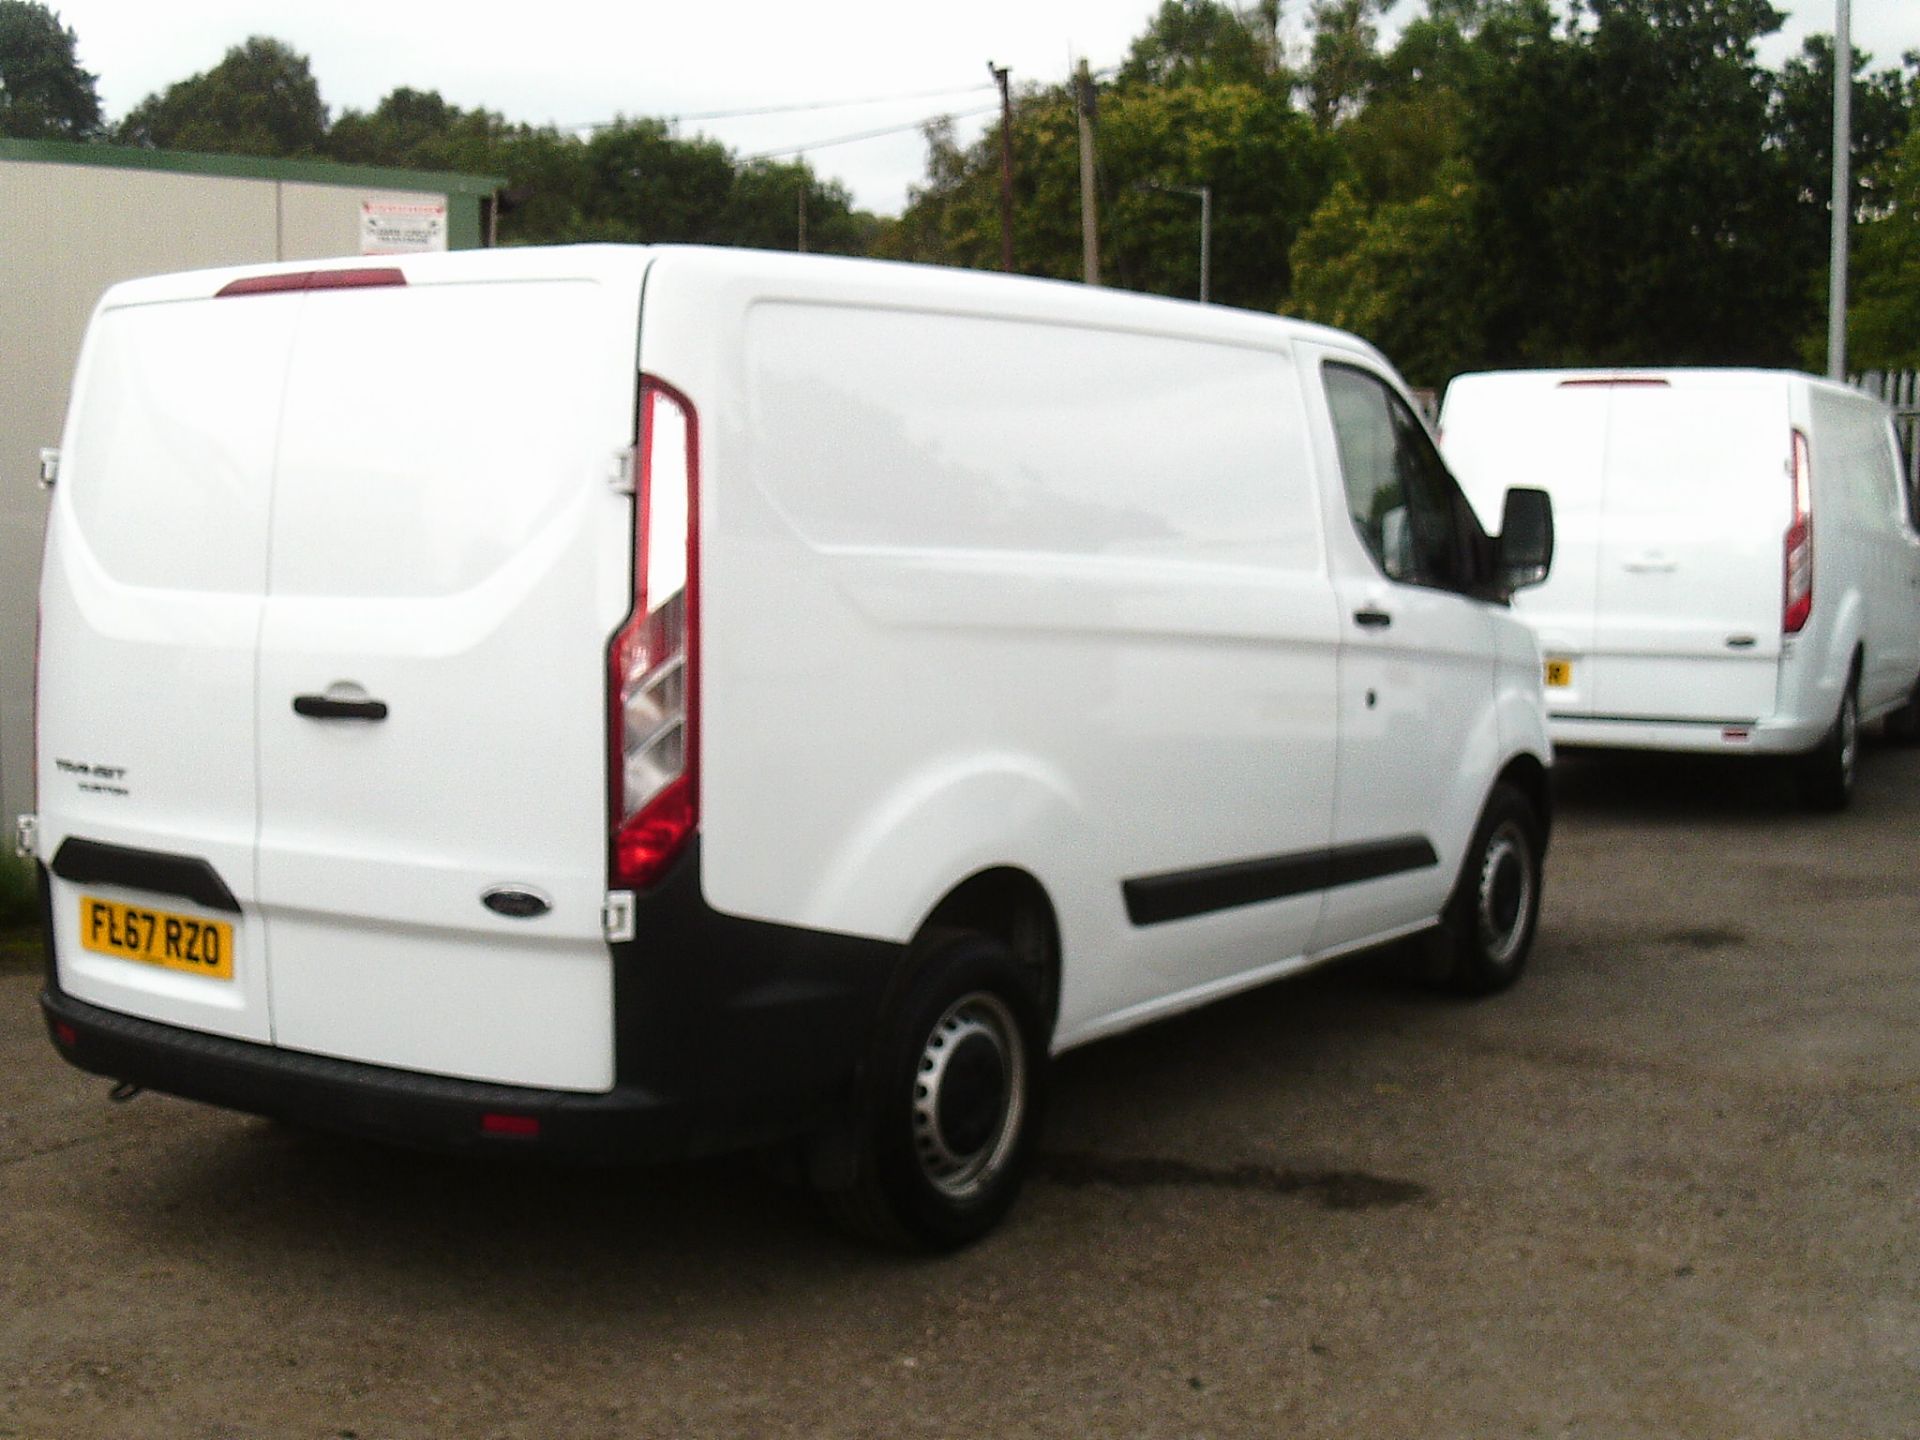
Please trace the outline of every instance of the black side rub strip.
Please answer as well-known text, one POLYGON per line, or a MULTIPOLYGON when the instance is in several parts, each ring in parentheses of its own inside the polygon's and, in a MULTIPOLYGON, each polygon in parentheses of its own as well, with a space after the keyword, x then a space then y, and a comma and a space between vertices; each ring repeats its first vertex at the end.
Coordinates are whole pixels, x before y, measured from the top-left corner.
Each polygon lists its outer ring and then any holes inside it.
POLYGON ((63 841, 51 864, 52 873, 72 883, 108 884, 185 898, 204 907, 239 914, 242 908, 211 864, 205 859, 126 847, 71 837, 63 841))
POLYGON ((1430 842, 1423 836, 1406 836, 1290 855, 1277 856, 1129 879, 1122 886, 1128 917, 1135 926, 1144 926, 1374 879, 1436 865, 1439 859, 1430 842))

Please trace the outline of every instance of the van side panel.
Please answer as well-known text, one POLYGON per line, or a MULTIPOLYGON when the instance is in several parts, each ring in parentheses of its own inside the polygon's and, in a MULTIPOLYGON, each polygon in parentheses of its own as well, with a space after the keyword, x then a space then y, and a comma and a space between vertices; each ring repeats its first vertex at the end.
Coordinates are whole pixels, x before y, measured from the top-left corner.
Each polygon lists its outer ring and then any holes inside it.
POLYGON ((1875 402, 1820 386, 1809 390, 1811 461, 1815 486, 1815 618, 1842 627, 1827 640, 1839 673, 1822 676, 1821 713, 1834 711, 1856 646, 1863 654, 1859 699, 1863 716, 1869 718, 1906 701, 1920 666, 1920 554, 1888 435, 1885 411, 1875 402))
POLYGON ((264 942, 255 910, 256 747, 254 653, 266 581, 269 506, 276 423, 295 316, 291 307, 117 302, 110 296, 97 314, 79 366, 50 521, 41 592, 43 652, 39 676, 38 790, 44 854, 54 862, 51 901, 59 983, 72 997, 131 1015, 250 1041, 271 1038, 264 942), (234 926, 231 979, 189 973, 87 949, 81 933, 83 899, 234 926), (179 895, 68 879, 60 855, 70 840, 204 862, 243 909, 218 913, 179 895))
POLYGON ((669 254, 652 272, 641 363, 693 397, 710 438, 703 522, 702 852, 707 899, 724 912, 904 941, 945 891, 987 864, 1028 868, 1053 898, 1067 962, 1058 1039, 1065 1044, 1100 1016, 1202 988, 1306 950, 1321 908, 1318 894, 1298 894, 1157 926, 1132 923, 1122 895, 1126 880, 1322 849, 1328 844, 1334 757, 1335 616, 1324 569, 1320 510, 1289 353, 1102 325, 1102 299, 1052 286, 1021 287, 1035 305, 1022 313, 978 312, 979 294, 913 273, 876 270, 872 289, 818 304, 799 279, 710 289, 698 258, 669 254), (704 375, 695 338, 739 332, 744 346, 704 375))

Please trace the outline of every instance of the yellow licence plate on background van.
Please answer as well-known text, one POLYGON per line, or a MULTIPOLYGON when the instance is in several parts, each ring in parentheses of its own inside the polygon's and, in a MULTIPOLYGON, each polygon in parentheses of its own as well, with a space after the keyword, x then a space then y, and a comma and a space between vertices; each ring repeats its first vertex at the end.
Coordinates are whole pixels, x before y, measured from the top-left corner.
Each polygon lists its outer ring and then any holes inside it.
POLYGON ((1549 687, 1565 687, 1571 685, 1572 665, 1570 660, 1548 659, 1545 663, 1544 684, 1549 687))
POLYGON ((224 980, 232 979, 233 925, 83 895, 80 900, 80 937, 83 947, 93 952, 138 961, 188 973, 224 980))

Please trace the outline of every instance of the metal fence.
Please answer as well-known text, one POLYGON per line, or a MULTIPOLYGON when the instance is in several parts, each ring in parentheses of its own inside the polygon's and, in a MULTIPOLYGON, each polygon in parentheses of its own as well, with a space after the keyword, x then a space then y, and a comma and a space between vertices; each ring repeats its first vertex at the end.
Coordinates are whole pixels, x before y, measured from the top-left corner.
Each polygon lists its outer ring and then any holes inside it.
POLYGON ((1910 494, 1920 497, 1920 371, 1888 372, 1870 371, 1851 377, 1852 383, 1888 404, 1892 410, 1906 468, 1906 482, 1910 494))

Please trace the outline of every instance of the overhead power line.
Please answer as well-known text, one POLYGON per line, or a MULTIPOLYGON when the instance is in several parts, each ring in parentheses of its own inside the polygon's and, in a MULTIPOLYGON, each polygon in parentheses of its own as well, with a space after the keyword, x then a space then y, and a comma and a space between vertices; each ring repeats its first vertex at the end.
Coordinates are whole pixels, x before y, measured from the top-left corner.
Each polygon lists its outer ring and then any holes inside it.
POLYGON ((996 104, 960 112, 944 112, 922 117, 914 121, 814 141, 803 144, 760 152, 740 157, 747 161, 778 158, 908 131, 923 129, 929 123, 940 120, 958 120, 972 118, 996 112, 1000 107, 996 104))
MULTIPOLYGON (((673 122, 700 121, 757 117, 768 115, 847 108, 977 93, 994 88, 991 84, 977 84, 968 86, 888 95, 836 100, 815 101, 737 109, 657 115, 643 117, 673 122)), ((624 122, 616 119, 560 126, 565 130, 594 130, 610 128, 624 122)))

